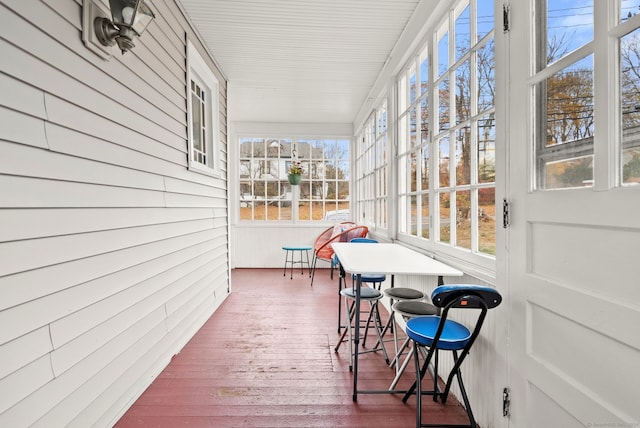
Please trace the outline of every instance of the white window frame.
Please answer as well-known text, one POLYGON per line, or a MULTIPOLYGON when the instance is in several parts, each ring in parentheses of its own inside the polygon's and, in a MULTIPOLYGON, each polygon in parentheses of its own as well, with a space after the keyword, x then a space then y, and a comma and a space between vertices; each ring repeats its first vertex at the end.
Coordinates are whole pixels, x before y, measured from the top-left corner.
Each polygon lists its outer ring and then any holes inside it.
MULTIPOLYGON (((475 108, 467 118, 459 124, 455 123, 455 117, 448 118, 449 122, 445 129, 439 130, 439 109, 438 88, 442 79, 449 78, 450 88, 454 85, 453 74, 458 67, 471 56, 470 52, 478 50, 495 38, 495 28, 483 36, 482 40, 472 44, 472 49, 468 51, 458 60, 454 60, 455 41, 450 41, 447 46, 448 68, 443 74, 438 71, 438 44, 445 32, 449 38, 455 31, 456 18, 470 3, 472 24, 476 22, 477 8, 477 0, 458 0, 449 2, 447 12, 440 17, 426 34, 423 45, 412 56, 396 76, 398 110, 395 116, 398 140, 396 158, 398 177, 398 240, 438 253, 444 259, 450 259, 466 265, 465 271, 480 277, 492 278, 495 274, 495 256, 481 251, 474 243, 479 244, 477 235, 478 231, 476 216, 471 217, 472 248, 467 248, 440 240, 440 219, 438 194, 449 192, 467 191, 476 192, 484 188, 495 188, 496 183, 477 183, 477 165, 473 165, 471 184, 458 184, 453 179, 449 186, 439 186, 438 170, 438 139, 444 136, 455 137, 455 133, 468 124, 473 128, 482 117, 496 110, 494 106, 479 113, 475 108), (411 190, 410 167, 412 153, 419 159, 419 151, 411 143, 412 109, 419 105, 423 96, 418 86, 422 80, 419 76, 421 63, 425 56, 425 49, 430 58, 427 96, 429 101, 429 143, 430 163, 429 180, 431 185, 428 191, 411 190), (424 238, 413 232, 411 212, 411 198, 427 195, 429 202, 429 238, 424 238), (411 76, 416 72, 416 102, 410 99, 411 76)), ((453 90, 449 94, 449 114, 455 112, 455 94, 453 90)), ((471 139, 472 162, 478 162, 475 153, 477 139, 471 139)), ((471 212, 476 212, 478 205, 477 195, 471 204, 471 212)), ((455 224, 456 210, 452 208, 450 224, 455 224)), ((416 144, 420 146, 424 143, 416 131, 416 144)), ((419 230, 425 227, 417 218, 416 227, 419 230)), ((478 34, 474 25, 471 29, 472 34, 478 34)), ((451 240, 455 237, 452 225, 451 240)), ((475 92, 471 98, 477 101, 475 92)))
POLYGON ((352 174, 352 166, 349 162, 353 145, 352 136, 320 136, 312 134, 294 136, 295 134, 279 134, 280 136, 263 136, 268 134, 254 132, 242 133, 237 137, 237 145, 240 149, 238 159, 238 171, 247 171, 246 175, 239 174, 238 187, 238 221, 242 223, 286 222, 303 223, 344 221, 351 217, 354 204, 350 203, 352 189, 350 185, 352 174), (325 197, 317 198, 310 194, 311 189, 327 188, 332 183, 335 187, 347 186, 348 194, 343 197, 329 198, 325 197), (291 186, 287 180, 288 170, 294 160, 300 160, 304 169, 300 186, 291 186), (341 171, 346 175, 342 178, 327 178, 326 173, 327 166, 335 165, 335 162, 343 163, 347 167, 341 171), (272 173, 260 172, 259 176, 254 176, 251 170, 262 162, 274 161, 278 166, 272 173), (332 147, 334 142, 338 146, 347 145, 347 152, 339 156, 327 157, 327 147, 332 147), (252 150, 242 153, 243 144, 253 144, 262 145, 267 143, 266 149, 261 153, 256 153, 252 150), (256 184, 266 189, 270 184, 276 192, 271 195, 255 192, 256 184), (283 202, 292 204, 291 216, 284 215, 279 202, 283 202), (322 206, 323 218, 313 218, 314 211, 318 208, 316 203, 322 206), (269 214, 265 207, 272 204, 277 206, 277 215, 269 214), (275 150, 272 156, 267 156, 268 146, 274 143, 280 147, 275 150), (265 206, 264 214, 257 216, 255 209, 260 206, 265 206), (347 214, 341 211, 343 202, 349 205, 347 214), (321 154, 312 154, 310 151, 321 148, 321 154), (243 185, 251 191, 243 193, 243 185), (280 195, 289 196, 281 199, 280 195), (243 220, 243 209, 247 210, 244 214, 243 220))
POLYGON ((192 42, 188 40, 187 53, 187 101, 188 123, 188 166, 190 170, 209 175, 220 177, 220 141, 219 82, 210 68, 195 47, 192 42), (209 111, 205 116, 205 129, 207 130, 205 140, 205 147, 207 154, 206 165, 194 159, 193 116, 191 97, 191 84, 194 80, 205 92, 205 108, 209 111))
POLYGON ((379 231, 388 229, 388 216, 387 212, 388 200, 388 190, 389 148, 387 143, 388 133, 387 121, 388 117, 387 103, 385 99, 372 113, 360 133, 356 147, 356 174, 354 174, 358 195, 355 212, 362 216, 357 220, 372 229, 379 231))

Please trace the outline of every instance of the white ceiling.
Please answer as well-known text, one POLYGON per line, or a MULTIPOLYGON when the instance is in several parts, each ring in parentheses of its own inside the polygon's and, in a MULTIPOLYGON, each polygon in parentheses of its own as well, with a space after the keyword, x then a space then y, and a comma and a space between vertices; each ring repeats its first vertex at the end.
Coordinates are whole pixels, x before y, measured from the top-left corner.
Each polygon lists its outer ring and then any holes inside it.
POLYGON ((352 123, 420 0, 178 0, 225 75, 229 82, 229 115, 231 121, 318 123, 352 123))

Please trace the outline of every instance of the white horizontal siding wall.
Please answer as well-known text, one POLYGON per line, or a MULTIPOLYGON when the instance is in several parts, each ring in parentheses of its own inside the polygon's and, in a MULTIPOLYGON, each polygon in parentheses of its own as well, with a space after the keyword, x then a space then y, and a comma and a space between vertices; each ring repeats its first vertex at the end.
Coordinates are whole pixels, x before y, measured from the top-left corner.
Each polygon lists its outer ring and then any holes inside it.
POLYGON ((173 0, 154 0, 153 5, 157 17, 132 51, 123 56, 118 52, 107 62, 82 45, 82 0, 0 1, 0 257, 0 426, 111 426, 228 295, 229 280, 226 140, 226 81, 211 61, 210 66, 220 81, 221 179, 187 170, 186 76, 186 39, 199 43, 173 0))

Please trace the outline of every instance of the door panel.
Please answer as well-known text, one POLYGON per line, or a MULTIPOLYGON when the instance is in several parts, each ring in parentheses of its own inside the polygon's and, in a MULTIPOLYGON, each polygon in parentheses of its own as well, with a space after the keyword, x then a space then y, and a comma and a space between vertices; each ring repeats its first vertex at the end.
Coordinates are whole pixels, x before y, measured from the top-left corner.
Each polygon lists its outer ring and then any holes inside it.
MULTIPOLYGON (((543 128, 535 124, 530 75, 531 64, 530 51, 522 47, 530 45, 534 14, 523 5, 514 5, 511 10, 511 31, 504 36, 508 54, 508 90, 505 96, 507 123, 505 135, 508 151, 505 195, 510 202, 510 224, 504 233, 506 265, 503 270, 508 290, 508 381, 511 402, 510 427, 558 427, 617 426, 640 423, 637 386, 640 378, 640 186, 617 187, 601 182, 592 187, 533 192, 534 150, 533 130, 543 128)), ((615 153, 615 143, 607 136, 616 135, 618 123, 608 115, 600 115, 601 121, 596 123, 594 142, 596 157, 600 153, 615 153)), ((595 178, 614 176, 601 168, 615 169, 614 164, 595 159, 595 178)), ((613 78, 594 82, 611 89, 613 78)))

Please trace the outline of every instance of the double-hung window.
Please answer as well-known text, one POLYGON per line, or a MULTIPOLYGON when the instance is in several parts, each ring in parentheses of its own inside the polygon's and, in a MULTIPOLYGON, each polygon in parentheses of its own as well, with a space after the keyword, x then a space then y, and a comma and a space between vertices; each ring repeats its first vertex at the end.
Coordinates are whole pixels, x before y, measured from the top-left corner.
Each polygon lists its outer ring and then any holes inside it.
POLYGON ((187 54, 188 62, 188 104, 189 144, 189 168, 193 170, 207 174, 215 175, 219 174, 219 111, 219 83, 214 74, 192 44, 189 41, 187 54))
POLYGON ((551 0, 536 0, 536 15, 540 17, 536 27, 535 71, 532 78, 532 90, 535 103, 535 181, 532 187, 537 190, 563 189, 596 186, 599 190, 640 183, 640 29, 640 0, 622 0, 603 2, 592 0, 574 0, 570 2, 555 2, 551 0))

